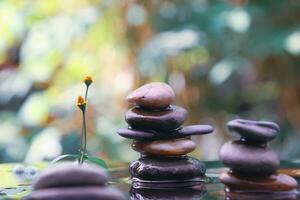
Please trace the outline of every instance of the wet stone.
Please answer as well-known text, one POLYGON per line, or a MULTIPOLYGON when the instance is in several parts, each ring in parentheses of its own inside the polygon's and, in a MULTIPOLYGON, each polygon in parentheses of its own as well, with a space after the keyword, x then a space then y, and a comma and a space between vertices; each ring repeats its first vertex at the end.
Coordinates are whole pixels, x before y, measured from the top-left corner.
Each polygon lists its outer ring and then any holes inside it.
POLYGON ((117 130, 117 133, 121 136, 129 139, 142 140, 150 140, 157 139, 168 138, 166 137, 162 137, 167 134, 161 134, 158 132, 151 130, 144 130, 146 131, 141 130, 137 130, 129 128, 121 128, 117 130))
POLYGON ((255 121, 247 120, 238 119, 230 121, 227 125, 229 130, 238 134, 246 141, 252 142, 255 143, 266 143, 272 140, 277 136, 280 129, 278 125, 272 122, 262 121, 255 121))
POLYGON ((199 184, 204 184, 205 179, 203 178, 197 177, 192 179, 182 180, 160 180, 156 181, 150 180, 143 180, 133 177, 132 180, 132 187, 137 189, 141 188, 156 189, 173 189, 178 188, 176 189, 189 188, 193 188, 198 187, 199 184))
POLYGON ((213 132, 213 128, 211 126, 207 125, 193 125, 189 126, 185 126, 181 128, 181 127, 175 130, 171 131, 165 131, 145 130, 140 130, 129 128, 121 128, 117 130, 117 133, 121 136, 130 139, 139 140, 143 141, 145 140, 147 141, 165 139, 173 139, 187 137, 194 135, 201 135, 208 134, 212 132, 213 132))
POLYGON ((151 155, 172 156, 179 156, 187 154, 191 152, 196 148, 196 144, 191 140, 187 138, 183 138, 179 139, 161 140, 152 141, 148 142, 135 141, 132 145, 132 148, 136 151, 144 154, 151 155))
POLYGON ((243 174, 264 175, 275 173, 278 168, 280 164, 279 158, 273 151, 268 149, 265 147, 246 144, 241 141, 236 141, 232 142, 228 142, 224 144, 220 150, 219 155, 220 159, 223 163, 234 171, 239 172, 243 174))
POLYGON ((164 131, 146 130, 140 130, 129 128, 121 128, 117 130, 117 132, 120 136, 131 139, 142 141, 148 141, 166 139, 174 139, 179 138, 188 137, 188 135, 182 134, 179 130, 169 131, 164 131))
POLYGON ((96 185, 101 186, 105 185, 108 181, 108 176, 104 170, 98 167, 91 165, 87 165, 65 164, 58 164, 48 169, 47 169, 40 174, 39 177, 34 180, 33 185, 34 190, 37 190, 45 188, 61 187, 80 186, 87 186, 96 185))
POLYGON ((229 191, 258 191, 262 192, 283 191, 289 191, 294 190, 297 186, 297 181, 292 178, 289 176, 282 174, 275 174, 267 176, 249 176, 237 175, 231 172, 227 172, 229 173, 222 173, 220 176, 220 181, 224 184, 225 184, 229 191))
POLYGON ((182 157, 169 157, 149 156, 145 156, 131 163, 130 168, 130 174, 137 179, 153 181, 159 181, 176 180, 182 181, 192 179, 199 179, 199 180, 203 178, 205 174, 205 167, 202 162, 194 158, 186 156, 182 157))
POLYGON ((130 93, 127 97, 127 101, 130 103, 136 104, 141 107, 147 109, 154 110, 159 109, 157 110, 163 109, 167 107, 172 103, 175 98, 175 94, 172 88, 168 85, 164 83, 158 82, 153 82, 155 83, 151 83, 144 85, 130 93))
POLYGON ((108 180, 108 176, 104 170, 94 165, 86 164, 81 165, 68 163, 61 164, 57 164, 49 168, 44 171, 34 180, 33 185, 33 192, 24 199, 29 200, 76 200, 86 199, 93 200, 100 200, 104 199, 109 200, 124 200, 126 199, 124 195, 116 189, 106 186, 108 180))
POLYGON ((171 107, 165 110, 161 111, 146 111, 140 108, 136 107, 133 108, 126 112, 125 119, 129 125, 132 129, 145 130, 169 131, 170 131, 174 130, 178 128, 183 124, 187 117, 187 112, 185 109, 178 106, 171 106, 171 107))

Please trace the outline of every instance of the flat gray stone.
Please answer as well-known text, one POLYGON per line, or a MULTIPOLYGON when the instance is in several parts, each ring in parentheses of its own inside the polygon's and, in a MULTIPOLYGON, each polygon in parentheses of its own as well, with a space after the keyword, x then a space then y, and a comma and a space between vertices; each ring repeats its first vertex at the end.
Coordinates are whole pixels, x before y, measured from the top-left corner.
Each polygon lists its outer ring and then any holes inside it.
POLYGON ((249 142, 258 143, 266 143, 272 140, 277 136, 279 131, 280 131, 280 127, 276 124, 272 122, 264 121, 255 121, 239 119, 238 119, 230 121, 227 125, 229 130, 238 134, 245 140, 249 142))
POLYGON ((144 110, 138 107, 135 107, 131 109, 126 112, 125 119, 129 125, 132 129, 145 130, 168 131, 172 131, 178 128, 183 124, 187 117, 187 112, 184 108, 177 106, 171 106, 171 107, 165 110, 161 111, 152 111, 144 110))
POLYGON ((220 159, 226 166, 230 168, 235 172, 247 175, 267 175, 271 174, 276 173, 276 171, 279 167, 280 163, 279 159, 275 152, 265 147, 261 146, 250 145, 240 141, 236 141, 232 142, 228 142, 223 145, 220 150, 219 155, 220 159))
POLYGON ((61 187, 84 186, 101 186, 105 185, 108 181, 108 175, 103 169, 93 165, 86 164, 82 165, 66 163, 58 164, 54 165, 44 171, 34 180, 33 185, 33 190, 38 190, 48 188, 61 187))

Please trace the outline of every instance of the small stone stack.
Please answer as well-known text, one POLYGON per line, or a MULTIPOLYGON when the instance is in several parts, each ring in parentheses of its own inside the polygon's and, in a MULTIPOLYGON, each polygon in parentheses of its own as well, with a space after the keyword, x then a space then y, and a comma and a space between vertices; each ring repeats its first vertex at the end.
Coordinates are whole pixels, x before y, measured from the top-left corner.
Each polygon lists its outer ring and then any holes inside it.
POLYGON ((214 130, 211 126, 203 125, 198 125, 181 127, 187 117, 187 111, 182 107, 171 105, 175 97, 173 89, 168 85, 164 83, 150 83, 139 88, 128 95, 127 99, 129 103, 136 104, 126 114, 125 118, 130 128, 122 128, 117 131, 120 136, 134 140, 132 146, 133 150, 141 153, 141 158, 133 162, 130 166, 130 172, 132 176, 133 183, 133 187, 138 188, 145 188, 149 187, 153 188, 153 183, 155 183, 155 187, 179 187, 192 185, 203 180, 205 173, 205 167, 200 161, 194 158, 185 156, 196 148, 196 144, 190 139, 190 135, 201 135, 210 133, 214 130))
POLYGON ((228 122, 228 129, 233 132, 236 133, 240 136, 240 140, 225 143, 220 150, 219 156, 223 163, 230 168, 229 172, 220 174, 220 181, 226 186, 224 191, 228 194, 233 193, 250 193, 255 194, 278 193, 295 194, 297 183, 292 177, 282 174, 277 174, 277 170, 280 165, 280 161, 277 155, 267 147, 267 143, 275 138, 280 130, 279 126, 273 122, 261 121, 254 121, 238 119, 228 122))
POLYGON ((44 171, 34 180, 33 185, 33 191, 25 200, 85 200, 126 200, 125 196, 115 188, 107 186, 108 176, 106 172, 102 169, 96 166, 87 164, 82 165, 74 164, 65 164, 57 164, 49 168, 44 171))

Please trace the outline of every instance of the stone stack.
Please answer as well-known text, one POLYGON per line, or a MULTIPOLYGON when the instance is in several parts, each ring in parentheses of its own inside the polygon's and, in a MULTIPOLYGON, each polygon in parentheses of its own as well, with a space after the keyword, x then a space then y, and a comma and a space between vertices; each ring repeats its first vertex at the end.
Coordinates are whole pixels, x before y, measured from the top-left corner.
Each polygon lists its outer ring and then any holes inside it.
POLYGON ((42 172, 33 182, 33 192, 29 196, 24 199, 29 200, 87 200, 126 200, 125 196, 115 188, 107 186, 108 180, 108 175, 103 169, 93 165, 85 164, 81 165, 75 164, 58 164, 51 167, 42 172))
MULTIPOLYGON (((277 170, 280 165, 280 161, 276 153, 271 150, 267 147, 267 143, 275 138, 280 130, 279 126, 273 122, 259 121, 254 121, 237 119, 229 122, 228 124, 228 128, 231 132, 236 133, 240 136, 240 140, 225 143, 220 150, 219 156, 222 162, 231 169, 229 172, 220 174, 220 180, 225 186, 225 192, 230 193, 247 193, 258 194, 279 193, 278 198, 280 194, 284 193, 288 195, 295 194, 297 185, 297 182, 292 177, 282 174, 277 174, 277 170)), ((291 199, 286 197, 283 199, 291 199)))
POLYGON ((191 135, 201 135, 210 133, 214 130, 211 126, 203 125, 198 125, 181 127, 187 117, 187 112, 184 108, 177 106, 171 104, 175 97, 173 89, 168 85, 164 83, 151 83, 143 86, 134 91, 127 96, 128 102, 134 104, 134 107, 127 111, 125 118, 129 126, 128 128, 122 128, 117 131, 119 135, 126 138, 133 139, 132 148, 141 154, 141 158, 133 162, 130 166, 130 172, 132 176, 133 183, 133 187, 138 188, 157 187, 161 188, 166 187, 180 187, 193 185, 202 181, 205 174, 205 167, 199 160, 185 155, 191 152, 196 148, 196 144, 190 139, 191 135))

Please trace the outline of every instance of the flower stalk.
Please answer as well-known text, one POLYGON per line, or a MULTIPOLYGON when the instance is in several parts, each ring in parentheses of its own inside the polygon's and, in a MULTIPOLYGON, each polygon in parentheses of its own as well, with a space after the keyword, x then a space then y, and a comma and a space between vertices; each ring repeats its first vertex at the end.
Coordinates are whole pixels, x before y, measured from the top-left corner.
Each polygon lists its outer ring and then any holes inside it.
POLYGON ((92 77, 88 76, 84 79, 84 82, 86 86, 85 97, 79 96, 77 100, 77 105, 82 112, 82 127, 81 131, 80 144, 79 155, 75 154, 67 154, 61 155, 56 158, 52 161, 52 164, 59 162, 59 161, 72 158, 73 159, 78 160, 78 164, 81 165, 86 161, 107 169, 108 169, 108 167, 104 160, 101 159, 97 157, 89 156, 87 153, 87 130, 86 115, 87 105, 88 99, 87 101, 88 95, 89 87, 93 82, 92 77))
POLYGON ((93 81, 91 77, 89 76, 87 76, 84 80, 86 87, 85 97, 79 96, 77 100, 77 105, 80 109, 82 112, 82 125, 80 145, 80 152, 79 161, 78 159, 79 164, 83 164, 84 161, 86 157, 87 141, 87 129, 86 118, 87 100, 89 87, 92 83, 93 81))

